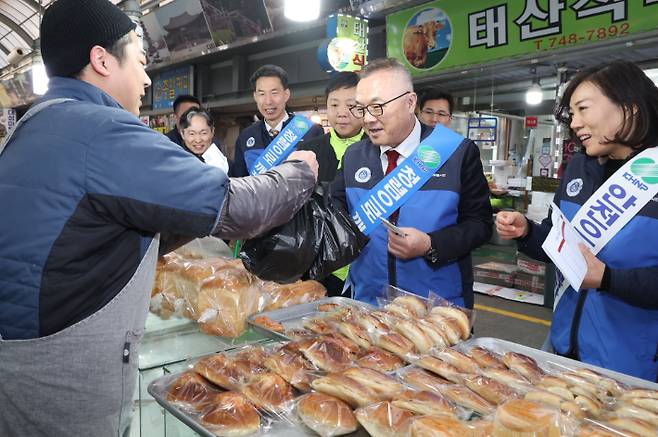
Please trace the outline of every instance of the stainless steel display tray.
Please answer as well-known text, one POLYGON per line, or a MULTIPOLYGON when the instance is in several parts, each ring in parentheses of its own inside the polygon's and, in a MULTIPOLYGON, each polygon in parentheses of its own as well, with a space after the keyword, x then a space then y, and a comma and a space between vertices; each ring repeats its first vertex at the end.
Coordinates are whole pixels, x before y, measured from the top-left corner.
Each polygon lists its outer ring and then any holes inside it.
POLYGON ((638 378, 571 359, 554 354, 529 347, 504 340, 486 337, 473 338, 452 347, 462 352, 468 351, 473 347, 480 346, 499 353, 510 352, 515 352, 523 354, 535 359, 540 367, 545 370, 552 372, 557 372, 581 368, 587 368, 608 376, 630 386, 649 389, 658 390, 658 383, 653 383, 649 381, 638 378))
POLYGON ((349 306, 358 307, 366 309, 375 309, 375 306, 349 298, 337 296, 339 297, 333 297, 323 298, 309 303, 301 304, 266 312, 257 313, 249 317, 247 321, 255 330, 271 338, 281 340, 290 340, 285 334, 270 330, 254 323, 255 318, 259 316, 267 316, 272 320, 282 324, 285 330, 298 328, 302 328, 302 319, 310 316, 328 314, 325 312, 321 312, 317 310, 318 305, 326 303, 334 303, 343 306, 349 306))
MULTIPOLYGON (((167 401, 166 397, 167 389, 171 383, 181 375, 179 374, 171 374, 159 378, 152 382, 148 387, 148 392, 166 411, 170 413, 200 435, 204 437, 216 437, 216 435, 207 429, 192 415, 181 409, 177 406, 167 401)), ((258 434, 273 437, 289 437, 314 436, 318 435, 302 425, 296 426, 290 421, 274 418, 271 423, 258 434)), ((367 433, 361 428, 355 432, 347 435, 349 437, 368 437, 367 433)))

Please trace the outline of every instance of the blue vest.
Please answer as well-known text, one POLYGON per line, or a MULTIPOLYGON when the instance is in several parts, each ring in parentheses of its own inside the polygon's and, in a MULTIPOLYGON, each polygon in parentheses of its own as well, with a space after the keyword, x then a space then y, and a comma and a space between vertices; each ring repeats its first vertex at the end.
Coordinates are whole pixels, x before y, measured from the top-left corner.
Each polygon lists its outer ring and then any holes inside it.
MULTIPOLYGON (((658 342, 658 310, 648 310, 631 305, 609 294, 591 289, 586 292, 580 315, 573 324, 579 293, 568 287, 555 310, 551 327, 551 341, 556 351, 561 354, 576 353, 579 359, 585 362, 652 381, 657 380, 658 364, 656 357, 658 342), (572 337, 578 342, 572 346, 572 337)), ((658 202, 650 201, 596 256, 612 269, 627 269, 658 266, 658 202)), ((595 159, 578 155, 569 163, 559 194, 559 207, 570 221, 579 209, 604 181, 603 167, 597 164, 595 159), (570 197, 566 190, 568 183, 577 178, 583 179, 583 187, 577 195, 570 197)))
MULTIPOLYGON (((397 224, 401 227, 412 227, 428 233, 457 223, 461 186, 461 168, 467 141, 465 140, 443 166, 401 207, 397 224)), ((408 260, 403 260, 390 257, 395 271, 396 286, 424 297, 432 291, 460 306, 464 305, 462 294, 462 276, 458 261, 445 264, 438 268, 433 268, 421 257, 408 260)), ((376 304, 376 298, 381 295, 383 287, 389 283, 389 255, 387 249, 387 229, 382 224, 369 235, 370 240, 356 261, 351 264, 348 281, 353 285, 355 299, 376 304)), ((384 176, 381 163, 379 146, 373 145, 369 139, 365 139, 348 147, 343 159, 343 170, 348 207, 351 214, 361 200, 384 176), (363 177, 365 167, 369 169, 370 177, 365 181, 363 177)), ((423 129, 422 139, 431 133, 431 129, 423 129)))

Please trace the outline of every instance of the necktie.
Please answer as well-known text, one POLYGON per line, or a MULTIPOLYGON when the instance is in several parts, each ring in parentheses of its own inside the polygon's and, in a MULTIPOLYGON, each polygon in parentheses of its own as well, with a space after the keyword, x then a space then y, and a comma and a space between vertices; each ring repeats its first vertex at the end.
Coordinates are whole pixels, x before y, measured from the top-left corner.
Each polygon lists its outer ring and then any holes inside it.
MULTIPOLYGON (((385 152, 387 156, 388 162, 386 170, 385 175, 387 175, 393 171, 397 166, 397 161, 400 155, 400 153, 394 149, 390 149, 385 152)), ((397 224, 399 213, 399 209, 394 211, 389 218, 389 221, 393 223, 393 224, 397 224)))
POLYGON ((275 129, 271 128, 273 129, 269 129, 269 133, 272 138, 276 137, 279 133, 279 131, 275 129))

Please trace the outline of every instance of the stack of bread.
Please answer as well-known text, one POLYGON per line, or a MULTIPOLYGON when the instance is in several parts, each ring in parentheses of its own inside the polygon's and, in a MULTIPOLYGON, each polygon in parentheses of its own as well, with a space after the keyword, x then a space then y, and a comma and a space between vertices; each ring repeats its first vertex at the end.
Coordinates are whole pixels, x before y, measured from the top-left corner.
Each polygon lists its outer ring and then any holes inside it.
POLYGON ((218 258, 201 259, 190 254, 185 257, 172 253, 161 257, 157 264, 155 284, 152 291, 151 311, 166 319, 173 314, 199 322, 201 330, 209 334, 230 337, 238 337, 246 330, 246 321, 249 316, 265 309, 274 309, 317 300, 325 295, 326 289, 317 281, 299 281, 294 284, 283 285, 261 281, 244 268, 241 261, 218 258))

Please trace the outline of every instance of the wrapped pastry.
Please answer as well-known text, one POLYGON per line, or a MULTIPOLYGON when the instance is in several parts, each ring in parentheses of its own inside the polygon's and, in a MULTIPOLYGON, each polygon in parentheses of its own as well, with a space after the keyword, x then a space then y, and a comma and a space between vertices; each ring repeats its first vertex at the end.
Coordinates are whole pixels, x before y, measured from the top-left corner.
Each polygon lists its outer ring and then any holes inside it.
POLYGON ((494 422, 494 436, 499 437, 556 437, 560 436, 560 423, 559 414, 556 410, 541 404, 532 401, 524 400, 512 400, 500 406, 496 411, 494 422))
POLYGON ((228 390, 236 390, 251 377, 249 372, 245 373, 243 368, 238 367, 228 358, 221 354, 217 354, 200 359, 194 366, 193 370, 215 384, 228 390))
POLYGON ((323 303, 318 305, 317 304, 316 310, 320 312, 331 312, 337 310, 340 306, 339 304, 335 303, 323 303))
POLYGON ((455 319, 439 314, 432 314, 426 320, 438 327, 444 333, 450 344, 450 346, 454 345, 460 342, 462 334, 461 329, 458 323, 455 319))
POLYGON ((197 320, 200 314, 197 303, 197 299, 203 284, 214 277, 219 271, 230 267, 223 258, 208 258, 204 259, 187 260, 183 263, 183 267, 174 278, 176 282, 176 286, 187 304, 183 315, 193 320, 197 320))
POLYGON ((525 355, 513 352, 506 352, 503 356, 503 362, 508 368, 517 372, 522 375, 533 384, 539 381, 543 375, 543 371, 539 367, 534 359, 525 355))
POLYGON ((575 435, 577 437, 632 437, 616 431, 608 426, 603 425, 589 422, 584 422, 579 425, 575 435))
POLYGON ((443 397, 433 392, 421 390, 421 391, 406 390, 394 397, 391 403, 395 406, 402 409, 407 410, 420 415, 437 416, 447 415, 448 416, 455 416, 455 410, 443 397))
POLYGON ((563 401, 560 405, 560 410, 567 416, 573 417, 578 420, 583 420, 586 416, 585 411, 576 403, 573 401, 563 401))
POLYGON ((265 373, 267 369, 264 364, 264 361, 268 354, 264 351, 262 347, 256 346, 247 346, 230 357, 232 364, 235 365, 238 370, 245 375, 252 375, 261 373, 265 373))
POLYGON ((574 373, 584 378, 590 382, 606 390, 611 396, 618 397, 626 390, 626 387, 621 383, 609 377, 603 375, 590 369, 584 367, 575 370, 574 373))
POLYGON ((610 426, 625 433, 629 432, 642 437, 655 437, 658 433, 658 429, 657 427, 639 419, 627 418, 613 418, 607 422, 610 426))
POLYGON ((315 369, 313 365, 302 356, 297 353, 284 348, 280 348, 264 359, 264 365, 271 371, 279 375, 285 380, 296 388, 302 391, 310 391, 310 382, 309 373, 315 369))
MULTIPOLYGON (((573 401, 575 398, 574 393, 567 388, 566 388, 558 386, 549 386, 551 387, 547 387, 543 388, 543 389, 549 392, 556 394, 566 401, 573 401)), ((542 388, 538 386, 537 388, 542 388)))
POLYGON ((396 317, 403 319, 412 319, 416 317, 414 312, 408 308, 404 306, 391 303, 384 306, 384 309, 389 313, 396 317))
POLYGON ((519 396, 509 387, 485 376, 479 375, 463 375, 462 378, 464 385, 488 401, 496 405, 502 404, 508 400, 515 398, 519 396))
POLYGON ((532 386, 530 385, 529 381, 515 371, 490 368, 485 369, 481 369, 480 373, 503 384, 507 385, 516 390, 525 391, 529 390, 532 386))
POLYGON ((355 414, 357 419, 366 430, 372 437, 394 437, 407 435, 411 418, 414 416, 411 412, 397 408, 389 402, 383 402, 358 409, 355 414))
POLYGON ((399 357, 374 346, 370 346, 354 363, 360 367, 369 368, 383 372, 390 372, 404 366, 404 361, 399 357))
POLYGON ((348 338, 339 334, 335 333, 330 335, 325 336, 321 337, 327 341, 335 343, 339 347, 343 348, 348 355, 351 361, 355 359, 361 354, 361 349, 358 345, 348 338))
POLYGON ((373 338, 375 345, 404 359, 410 356, 414 350, 414 344, 406 338, 395 332, 387 332, 385 333, 375 334, 373 338))
POLYGON ((252 435, 257 434, 260 429, 260 417, 254 406, 241 394, 229 391, 217 394, 213 399, 212 404, 205 408, 200 417, 201 423, 209 430, 218 436, 225 437, 252 435))
POLYGON ((623 403, 644 409, 651 412, 658 414, 658 399, 646 398, 629 398, 625 400, 624 399, 623 403))
POLYGON ((495 406, 471 390, 463 386, 455 384, 442 386, 440 389, 442 395, 449 400, 457 404, 472 410, 483 416, 491 413, 495 410, 495 406))
POLYGON ((263 315, 259 315, 254 318, 254 323, 268 330, 276 332, 283 333, 285 329, 283 325, 279 322, 273 320, 267 316, 263 315))
POLYGON ((452 417, 443 416, 437 417, 425 416, 411 419, 410 432, 411 437, 462 437, 472 435, 473 431, 466 423, 452 417))
POLYGON ((333 328, 329 321, 322 318, 306 318, 301 322, 304 328, 313 332, 320 335, 325 335, 330 334, 334 332, 333 328))
POLYGON ((479 369, 478 364, 470 357, 469 357, 464 354, 453 349, 444 348, 433 353, 434 356, 455 367, 462 373, 475 374, 479 369))
POLYGON ((469 356, 482 368, 507 369, 502 360, 498 355, 482 347, 477 346, 472 348, 469 352, 469 356))
POLYGON ((306 358, 318 368, 330 372, 339 372, 346 368, 351 362, 349 355, 343 346, 326 338, 312 339, 303 341, 300 350, 306 358))
POLYGON ((308 393, 300 398, 297 405, 297 413, 304 424, 321 436, 325 437, 338 436, 351 433, 357 430, 358 423, 352 411, 348 405, 339 399, 322 393, 308 393))
POLYGON ((437 326, 428 321, 423 319, 417 320, 417 324, 430 339, 434 347, 442 348, 450 345, 449 341, 445 333, 437 326))
POLYGON ((570 385, 562 379, 555 376, 549 375, 544 375, 535 385, 538 387, 544 388, 555 387, 559 387, 567 389, 570 385))
POLYGON ((166 398, 169 401, 177 404, 187 410, 198 411, 204 408, 214 397, 219 391, 198 374, 194 372, 185 372, 178 377, 168 388, 166 398))
POLYGON ((394 327, 395 330, 414 344, 416 351, 424 354, 428 352, 433 345, 432 341, 419 324, 412 320, 399 320, 394 327))
POLYGON ((316 379, 311 382, 311 386, 316 390, 336 397, 346 402, 351 406, 355 408, 365 406, 380 401, 378 394, 369 388, 358 382, 346 376, 339 374, 331 373, 327 375, 316 379))
POLYGON ((427 312, 427 305, 425 301, 418 297, 409 294, 397 296, 393 299, 392 304, 404 307, 411 311, 414 318, 420 318, 425 316, 427 312))
POLYGON ((526 393, 524 398, 527 400, 544 404, 557 408, 561 408, 562 403, 566 400, 554 393, 544 390, 534 389, 526 393))
POLYGON ((311 337, 315 335, 312 331, 301 328, 292 328, 285 331, 284 335, 290 339, 296 341, 305 339, 311 337))
POLYGON ((366 331, 360 326, 354 323, 346 322, 343 321, 335 323, 335 327, 339 333, 347 338, 360 347, 366 349, 370 347, 370 339, 366 331))
POLYGON ((658 400, 658 390, 644 389, 633 389, 625 391, 621 396, 620 399, 625 400, 632 398, 637 398, 654 399, 658 400))
POLYGON ((312 280, 307 281, 300 281, 290 284, 279 284, 272 282, 265 282, 262 287, 263 293, 267 295, 266 305, 262 311, 269 311, 281 308, 286 308, 291 306, 315 301, 326 296, 326 288, 319 282, 312 280))
POLYGON ((587 396, 583 395, 579 395, 575 397, 574 402, 577 404, 592 417, 598 417, 601 413, 603 407, 599 402, 587 396))
POLYGON ((419 368, 412 367, 412 368, 402 370, 399 375, 401 380, 410 386, 420 390, 427 390, 436 393, 440 393, 440 387, 449 383, 450 382, 419 368))
POLYGON ((348 377, 356 381, 369 388, 379 395, 381 400, 387 400, 400 393, 403 389, 402 384, 394 378, 372 369, 356 367, 351 367, 344 371, 343 375, 348 377))
POLYGON ((653 425, 658 429, 658 414, 652 412, 639 407, 631 406, 627 405, 623 405, 615 410, 615 414, 620 417, 624 417, 638 419, 644 421, 653 425))
POLYGON ((287 409, 294 397, 291 386, 279 375, 273 373, 258 374, 250 379, 248 383, 241 387, 241 392, 259 409, 274 413, 279 413, 287 409))
POLYGON ((430 371, 454 383, 461 383, 461 372, 453 366, 435 357, 428 355, 423 356, 414 363, 417 366, 430 371))
POLYGON ((356 318, 357 323, 364 329, 369 333, 382 332, 387 332, 390 330, 388 326, 377 318, 371 314, 367 312, 360 312, 356 318))
POLYGON ((468 339, 471 333, 471 328, 469 319, 466 313, 462 310, 456 307, 450 306, 438 306, 431 309, 431 316, 442 316, 454 319, 457 323, 462 340, 468 339))

